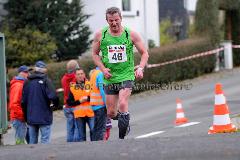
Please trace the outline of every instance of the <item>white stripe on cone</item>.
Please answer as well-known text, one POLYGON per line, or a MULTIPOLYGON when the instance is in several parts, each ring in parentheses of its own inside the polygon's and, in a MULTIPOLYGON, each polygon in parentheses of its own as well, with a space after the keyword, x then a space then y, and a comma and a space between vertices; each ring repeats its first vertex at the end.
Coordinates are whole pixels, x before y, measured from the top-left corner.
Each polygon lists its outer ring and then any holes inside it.
POLYGON ((179 103, 177 103, 177 109, 181 109, 182 107, 183 106, 179 103))
POLYGON ((220 95, 215 95, 215 105, 227 104, 226 103, 226 99, 224 95, 222 94, 218 94, 220 95))
POLYGON ((224 115, 214 115, 214 118, 213 125, 227 125, 231 123, 231 121, 229 115, 230 114, 226 114, 224 115))
POLYGON ((184 118, 185 117, 184 113, 177 113, 176 116, 177 120, 179 118, 184 118))

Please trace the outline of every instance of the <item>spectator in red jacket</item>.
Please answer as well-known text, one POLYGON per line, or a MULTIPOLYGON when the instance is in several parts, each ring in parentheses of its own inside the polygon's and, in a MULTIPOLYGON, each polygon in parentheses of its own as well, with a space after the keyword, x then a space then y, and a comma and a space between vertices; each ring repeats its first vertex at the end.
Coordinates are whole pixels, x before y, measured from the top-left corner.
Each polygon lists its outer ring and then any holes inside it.
POLYGON ((64 105, 66 105, 66 101, 68 98, 68 97, 70 90, 69 86, 70 82, 76 82, 75 75, 75 69, 78 68, 79 68, 78 62, 75 60, 70 60, 67 64, 67 73, 65 73, 61 80, 62 87, 64 91, 64 105))
POLYGON ((75 142, 78 138, 79 140, 78 135, 79 135, 78 132, 75 117, 74 119, 73 110, 74 108, 70 106, 67 105, 67 100, 70 92, 70 88, 69 86, 70 82, 76 82, 75 75, 75 71, 78 67, 79 68, 78 62, 75 60, 70 60, 67 64, 67 73, 62 77, 61 81, 62 87, 64 91, 64 107, 63 112, 64 110, 64 114, 67 120, 67 142, 75 142))
POLYGON ((25 138, 27 130, 27 126, 25 122, 25 121, 21 104, 22 98, 22 93, 24 81, 27 79, 28 75, 28 67, 24 65, 25 66, 20 66, 18 69, 18 75, 13 78, 10 83, 9 103, 9 105, 10 119, 15 130, 15 138, 16 144, 25 144, 25 138))

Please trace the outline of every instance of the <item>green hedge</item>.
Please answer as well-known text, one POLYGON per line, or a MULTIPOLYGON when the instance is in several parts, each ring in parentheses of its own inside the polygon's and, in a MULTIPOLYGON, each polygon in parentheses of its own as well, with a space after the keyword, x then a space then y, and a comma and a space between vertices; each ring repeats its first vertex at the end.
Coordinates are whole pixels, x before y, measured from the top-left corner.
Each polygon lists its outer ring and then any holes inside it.
POLYGON ((226 10, 238 10, 240 5, 240 1, 238 0, 219 0, 219 9, 226 10))
POLYGON ((205 37, 209 36, 212 44, 218 44, 220 41, 220 34, 221 36, 220 27, 218 23, 219 21, 219 9, 218 11, 219 4, 219 0, 199 0, 198 2, 197 0, 197 5, 195 15, 195 23, 194 25, 196 34, 202 36, 200 37, 205 37))
MULTIPOLYGON (((164 84, 192 78, 197 77, 203 74, 212 72, 215 67, 215 55, 211 55, 209 56, 203 57, 185 61, 154 68, 149 68, 145 69, 144 79, 138 82, 141 83, 164 84)), ((194 39, 190 39, 179 42, 165 47, 155 48, 149 52, 150 56, 148 64, 154 64, 164 62, 171 60, 185 57, 210 50, 214 49, 210 42, 210 40, 202 38, 198 38, 194 39)), ((139 62, 139 57, 138 60, 139 62)))
MULTIPOLYGON (((195 59, 168 65, 160 67, 145 69, 144 79, 136 83, 142 83, 147 84, 145 83, 155 84, 168 83, 170 82, 193 78, 199 76, 203 74, 212 72, 215 67, 215 55, 195 59)), ((215 48, 210 45, 210 40, 202 38, 196 38, 194 39, 190 39, 186 40, 170 45, 158 48, 151 49, 149 52, 150 57, 148 63, 151 64, 159 63, 171 60, 188 56, 198 53, 204 52, 215 48)), ((53 81, 56 88, 61 88, 61 78, 66 71, 66 62, 61 62, 57 63, 48 64, 48 75, 53 81)), ((83 67, 88 77, 89 71, 95 67, 91 58, 92 57, 85 57, 79 60, 80 67, 83 67)), ((136 53, 135 64, 139 64, 140 56, 136 53)), ((10 77, 16 74, 16 70, 9 70, 10 77)), ((136 91, 133 93, 139 92, 144 90, 136 91)), ((60 97, 62 97, 62 93, 59 93, 60 97)))

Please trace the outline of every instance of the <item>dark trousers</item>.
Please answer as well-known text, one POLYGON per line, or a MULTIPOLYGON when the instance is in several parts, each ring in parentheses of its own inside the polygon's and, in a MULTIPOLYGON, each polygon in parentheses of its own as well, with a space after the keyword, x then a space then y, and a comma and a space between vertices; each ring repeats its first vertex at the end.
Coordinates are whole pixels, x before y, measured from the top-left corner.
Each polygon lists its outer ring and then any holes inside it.
POLYGON ((76 121, 78 131, 79 135, 79 139, 76 139, 77 143, 78 142, 86 141, 86 124, 88 124, 90 132, 90 138, 91 142, 93 140, 92 136, 94 125, 94 117, 83 117, 81 118, 77 118, 76 121))
POLYGON ((29 129, 27 125, 27 130, 25 139, 27 143, 28 145, 30 141, 29 129))
POLYGON ((107 112, 106 107, 105 107, 94 111, 95 117, 94 127, 93 132, 93 141, 97 141, 105 139, 104 138, 104 134, 106 130, 106 124, 107 116, 107 112))

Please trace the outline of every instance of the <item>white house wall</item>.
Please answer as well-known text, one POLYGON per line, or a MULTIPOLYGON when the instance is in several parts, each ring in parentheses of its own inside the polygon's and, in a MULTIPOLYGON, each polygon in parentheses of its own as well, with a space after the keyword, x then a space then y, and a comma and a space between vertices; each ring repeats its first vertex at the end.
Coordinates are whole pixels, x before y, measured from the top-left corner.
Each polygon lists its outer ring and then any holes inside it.
MULTIPOLYGON (((86 24, 88 24, 90 28, 93 33, 95 32, 101 28, 106 25, 105 17, 105 13, 106 3, 96 3, 96 0, 83 0, 84 6, 85 4, 84 11, 86 14, 90 14, 92 16, 87 19, 86 24), (102 5, 99 5, 100 4, 102 5)), ((107 3, 109 3, 113 2, 110 0, 104 0, 106 1, 110 1, 107 3)), ((93 38, 93 34, 91 35, 93 38)))
POLYGON ((184 4, 185 8, 189 11, 195 11, 196 9, 196 5, 198 0, 184 0, 184 4))
POLYGON ((150 39, 154 40, 155 43, 158 47, 160 43, 160 34, 159 29, 160 31, 159 24, 159 9, 158 0, 146 0, 146 4, 147 8, 146 6, 147 14, 147 33, 148 39, 150 39))
POLYGON ((145 39, 144 28, 144 19, 143 14, 144 16, 143 4, 143 0, 132 0, 132 12, 130 13, 126 12, 124 13, 123 11, 122 15, 123 13, 123 25, 129 27, 138 32, 141 36, 143 40, 145 39), (139 16, 137 16, 137 11, 139 12, 139 16))
MULTIPOLYGON (((158 7, 158 0, 131 0, 132 5, 132 10, 130 13, 126 12, 122 12, 123 18, 123 25, 131 28, 139 32, 143 39, 144 40, 146 39, 144 35, 145 35, 144 22, 144 1, 146 1, 147 25, 147 29, 146 31, 147 35, 147 39, 152 39, 158 47, 159 45, 159 28, 158 7), (139 16, 137 16, 137 11, 139 11, 139 16)), ((105 18, 105 12, 107 8, 114 6, 121 8, 122 8, 122 0, 99 0, 96 4, 96 0, 82 0, 85 5, 84 9, 86 14, 90 14, 92 15, 86 22, 90 27, 90 28, 93 33, 107 25, 105 18)), ((92 39, 93 35, 91 35, 92 39)))

